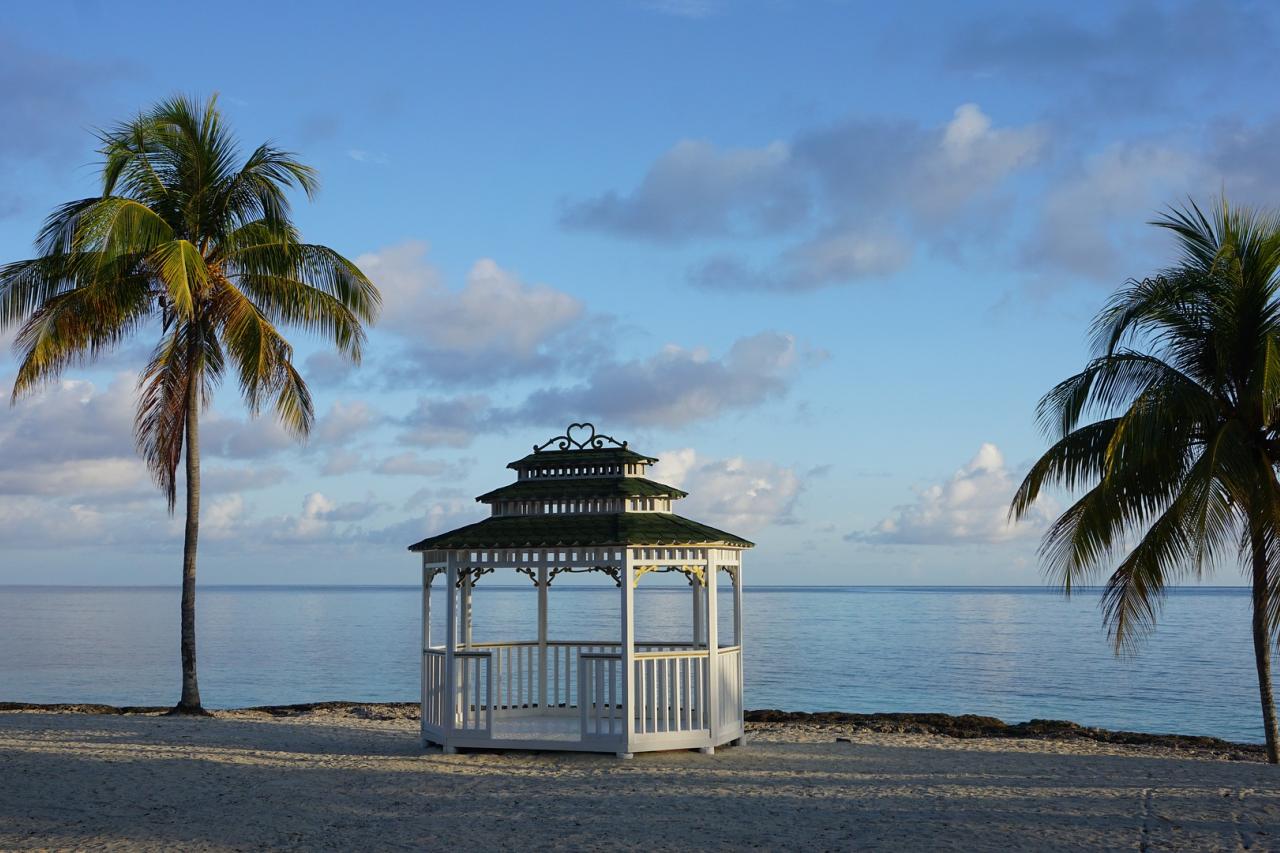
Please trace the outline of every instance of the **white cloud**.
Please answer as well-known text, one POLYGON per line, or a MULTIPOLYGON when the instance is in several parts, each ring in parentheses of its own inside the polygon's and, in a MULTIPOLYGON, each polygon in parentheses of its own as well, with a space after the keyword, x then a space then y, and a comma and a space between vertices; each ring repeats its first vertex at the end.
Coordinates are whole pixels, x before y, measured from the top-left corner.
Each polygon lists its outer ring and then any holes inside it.
POLYGON ((702 237, 778 237, 800 228, 807 234, 769 261, 753 262, 724 250, 694 266, 688 274, 694 284, 722 288, 805 290, 891 275, 908 263, 917 245, 950 246, 954 232, 972 230, 977 222, 990 222, 1003 207, 1010 178, 1040 161, 1049 142, 1048 131, 1040 125, 998 126, 974 103, 958 105, 949 120, 933 128, 911 122, 859 118, 797 134, 793 142, 775 142, 761 148, 721 149, 702 141, 682 141, 660 156, 631 193, 610 192, 569 206, 560 220, 565 227, 597 229, 615 235, 677 243, 702 237))
POLYGON ((0 541, 5 549, 30 548, 52 548, 107 542, 110 538, 110 519, 97 509, 74 503, 56 506, 47 501, 25 496, 0 495, 0 541))
POLYGON ((1032 270, 1043 271, 1047 266, 1081 276, 1119 280, 1126 276, 1145 274, 1161 237, 1146 222, 1156 210, 1186 194, 1192 188, 1205 185, 1205 174, 1197 156, 1176 146, 1158 142, 1115 143, 1089 158, 1045 194, 1039 223, 1023 253, 1024 263, 1032 270))
POLYGON ((623 196, 612 190, 592 199, 567 205, 560 221, 567 227, 597 230, 661 241, 683 241, 704 236, 769 233, 795 225, 807 215, 808 195, 803 179, 793 170, 788 145, 778 141, 760 148, 721 149, 702 140, 682 140, 656 160, 635 190, 623 196))
POLYGON ((794 510, 803 486, 802 479, 794 469, 769 462, 734 457, 723 459, 705 459, 690 447, 658 453, 660 461, 651 469, 653 479, 678 487, 691 494, 675 504, 674 512, 738 533, 748 533, 772 524, 794 522, 794 510))
POLYGON ((850 534, 846 539, 882 544, 931 545, 994 544, 1038 536, 1053 516, 1055 507, 1047 500, 1040 501, 1029 516, 1015 525, 1008 520, 1009 504, 1020 480, 1007 466, 998 446, 985 442, 973 458, 947 480, 933 484, 918 492, 915 502, 897 507, 868 532, 850 534))
POLYGON ((394 476, 443 477, 459 479, 465 474, 468 464, 437 459, 427 459, 412 450, 383 459, 374 466, 373 470, 377 473, 394 476))
POLYGON ((584 306, 578 299, 544 284, 527 284, 491 259, 481 259, 472 266, 460 291, 447 288, 439 271, 427 261, 427 244, 411 241, 358 257, 356 262, 379 287, 384 303, 379 328, 395 333, 409 346, 405 363, 391 366, 390 374, 397 380, 420 382, 488 382, 554 370, 575 344, 565 336, 584 319, 584 306))
POLYGON ((136 377, 124 372, 114 377, 105 390, 83 380, 63 380, 0 410, 0 490, 2 494, 54 496, 82 500, 89 495, 140 495, 152 492, 146 467, 135 454, 132 428, 136 377))
POLYGON ((977 104, 965 103, 956 108, 950 120, 939 127, 922 127, 912 123, 856 119, 801 135, 795 144, 796 157, 817 175, 829 204, 845 218, 904 214, 915 222, 917 232, 927 237, 931 228, 965 213, 971 205, 997 190, 1009 176, 1038 162, 1048 142, 1048 132, 1036 124, 1014 127, 996 127, 977 104))
POLYGON ((201 424, 200 443, 202 456, 215 456, 230 459, 248 460, 265 458, 286 450, 302 446, 300 441, 288 433, 278 422, 271 411, 267 409, 260 417, 244 419, 234 418, 215 412, 205 415, 201 424))
POLYGON ((348 402, 339 400, 334 403, 326 414, 319 419, 313 431, 313 436, 321 442, 327 444, 341 444, 347 442, 379 423, 382 417, 365 402, 357 400, 348 402))

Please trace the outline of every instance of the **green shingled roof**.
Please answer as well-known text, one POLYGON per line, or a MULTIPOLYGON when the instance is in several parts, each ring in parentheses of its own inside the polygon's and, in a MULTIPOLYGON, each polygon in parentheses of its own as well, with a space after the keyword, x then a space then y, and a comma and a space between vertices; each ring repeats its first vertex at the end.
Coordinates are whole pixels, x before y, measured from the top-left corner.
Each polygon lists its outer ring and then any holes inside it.
POLYGON ((507 465, 508 468, 516 469, 533 465, 549 465, 603 464, 614 462, 645 462, 650 463, 657 462, 657 458, 645 456, 628 449, 615 447, 611 448, 572 450, 549 450, 532 453, 507 465))
POLYGON ((477 501, 486 503, 499 500, 533 500, 557 498, 636 497, 669 496, 682 499, 687 493, 674 487, 642 478, 604 477, 572 478, 518 481, 478 496, 477 501))
POLYGON ((573 514, 494 517, 425 539, 411 546, 409 550, 480 548, 535 548, 628 545, 649 545, 653 546, 723 544, 752 548, 753 543, 740 537, 676 515, 667 513, 621 513, 617 514, 573 514))

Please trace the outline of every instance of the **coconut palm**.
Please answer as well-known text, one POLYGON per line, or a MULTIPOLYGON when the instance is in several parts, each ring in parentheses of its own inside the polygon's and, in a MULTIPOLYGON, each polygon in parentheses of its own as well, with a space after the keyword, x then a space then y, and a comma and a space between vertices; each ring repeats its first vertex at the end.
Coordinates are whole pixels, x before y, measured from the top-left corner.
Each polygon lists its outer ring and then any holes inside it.
POLYGON ((1112 297, 1093 323, 1094 357, 1083 371, 1055 386, 1039 403, 1039 421, 1054 443, 1030 471, 1012 501, 1011 516, 1022 518, 1047 484, 1082 494, 1045 533, 1040 552, 1046 573, 1067 591, 1114 566, 1103 593, 1104 618, 1118 654, 1154 626, 1166 587, 1235 561, 1249 578, 1252 596, 1252 628, 1268 760, 1280 761, 1270 665, 1280 612, 1280 393, 1280 216, 1229 205, 1224 198, 1207 213, 1194 204, 1172 209, 1152 223, 1173 233, 1181 254, 1175 265, 1150 278, 1129 282, 1112 297))
POLYGON ((90 361, 139 332, 160 335, 140 378, 135 427, 137 447, 174 512, 179 482, 178 469, 185 462, 186 521, 182 569, 181 632, 182 690, 176 713, 202 713, 196 670, 195 585, 200 503, 200 415, 223 376, 233 373, 251 415, 270 404, 282 425, 302 438, 315 420, 310 392, 292 361, 293 349, 280 330, 291 325, 328 338, 343 356, 358 362, 364 338, 363 324, 375 320, 380 300, 376 288, 355 265, 329 247, 302 243, 290 217, 289 189, 298 188, 311 198, 318 185, 314 170, 271 144, 260 145, 243 160, 213 98, 205 102, 178 96, 100 134, 102 160, 101 195, 65 203, 49 216, 37 239, 37 258, 0 266, 0 328, 20 325, 15 345, 21 359, 13 391, 13 401, 60 376, 67 366, 90 361))

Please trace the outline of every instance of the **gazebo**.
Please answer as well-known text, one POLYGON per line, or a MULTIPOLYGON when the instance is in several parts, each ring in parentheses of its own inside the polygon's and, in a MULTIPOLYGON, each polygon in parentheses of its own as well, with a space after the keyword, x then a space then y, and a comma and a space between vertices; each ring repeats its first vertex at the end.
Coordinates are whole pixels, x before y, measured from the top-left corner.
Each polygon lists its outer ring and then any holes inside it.
POLYGON ((492 509, 488 519, 424 539, 409 548, 423 556, 421 740, 453 753, 458 747, 613 752, 623 758, 640 751, 694 748, 707 752, 743 739, 742 555, 752 542, 672 513, 672 504, 687 493, 644 477, 648 466, 657 462, 585 423, 577 423, 506 467, 516 470, 517 481, 477 497, 492 509), (610 577, 619 588, 619 625, 613 637, 561 639, 547 636, 548 593, 557 576, 594 571, 610 577), (500 572, 526 576, 537 589, 537 636, 475 641, 472 635, 472 592, 480 578, 500 572), (684 637, 655 637, 635 619, 636 588, 645 574, 678 571, 691 587, 689 631, 684 637), (430 627, 431 587, 442 574, 448 597, 444 643, 434 645, 430 627), (733 585, 733 636, 719 637, 717 578, 723 571, 733 585))

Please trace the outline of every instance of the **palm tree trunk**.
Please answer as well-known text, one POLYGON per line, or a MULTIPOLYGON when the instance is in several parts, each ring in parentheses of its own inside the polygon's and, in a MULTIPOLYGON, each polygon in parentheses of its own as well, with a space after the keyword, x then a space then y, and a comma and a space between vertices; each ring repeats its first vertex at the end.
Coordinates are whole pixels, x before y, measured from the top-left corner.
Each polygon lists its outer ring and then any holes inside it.
POLYGON ((180 702, 175 710, 180 713, 203 713, 197 679, 195 621, 196 569, 200 500, 199 424, 200 402, 199 377, 195 366, 191 365, 187 395, 186 430, 186 519, 183 561, 183 577, 181 601, 181 635, 182 689, 180 702))
POLYGON ((1267 760, 1273 764, 1280 763, 1280 732, 1278 728, 1271 676, 1271 633, 1268 622, 1267 554, 1264 540, 1260 533, 1254 532, 1252 536, 1252 628, 1266 742, 1267 760))

